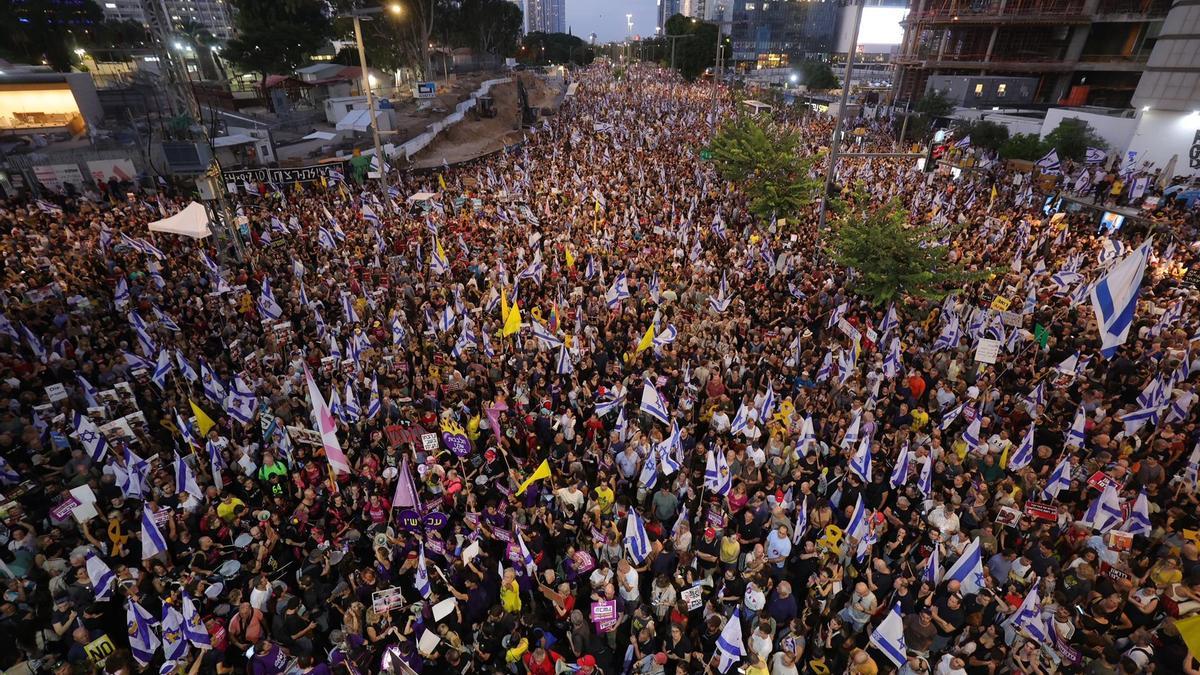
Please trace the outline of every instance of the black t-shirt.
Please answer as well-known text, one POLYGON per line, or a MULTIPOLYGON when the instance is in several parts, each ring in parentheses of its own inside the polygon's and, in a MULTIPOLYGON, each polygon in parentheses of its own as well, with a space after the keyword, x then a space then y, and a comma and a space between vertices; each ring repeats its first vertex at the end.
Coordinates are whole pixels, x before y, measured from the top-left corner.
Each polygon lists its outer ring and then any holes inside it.
POLYGON ((948 631, 944 630, 942 625, 938 621, 938 634, 944 637, 954 637, 965 624, 965 611, 961 604, 958 609, 950 609, 947 602, 948 598, 941 598, 934 603, 938 610, 937 616, 943 621, 951 625, 952 630, 948 631))

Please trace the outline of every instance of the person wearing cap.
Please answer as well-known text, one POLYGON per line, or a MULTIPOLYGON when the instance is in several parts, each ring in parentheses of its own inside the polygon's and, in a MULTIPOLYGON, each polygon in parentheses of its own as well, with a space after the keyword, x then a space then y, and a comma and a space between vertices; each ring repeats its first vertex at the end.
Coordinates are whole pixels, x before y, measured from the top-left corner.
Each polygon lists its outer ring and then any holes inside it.
POLYGON ((589 654, 584 654, 578 658, 576 664, 579 668, 579 672, 588 675, 603 675, 603 671, 598 667, 596 658, 589 654))

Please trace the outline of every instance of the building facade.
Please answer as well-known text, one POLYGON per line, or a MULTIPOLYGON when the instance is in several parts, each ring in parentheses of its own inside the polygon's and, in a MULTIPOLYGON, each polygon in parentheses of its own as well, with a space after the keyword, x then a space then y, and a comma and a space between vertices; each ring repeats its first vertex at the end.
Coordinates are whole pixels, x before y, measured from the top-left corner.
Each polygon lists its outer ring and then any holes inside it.
POLYGON ((686 9, 685 4, 696 4, 685 0, 657 0, 656 27, 656 35, 663 35, 665 31, 666 21, 676 14, 684 14, 688 16, 693 16, 683 11, 686 9))
POLYGON ((525 0, 524 5, 525 29, 526 33, 538 32, 553 33, 567 33, 566 23, 565 0, 525 0))
POLYGON ((897 100, 917 99, 924 94, 931 76, 1031 76, 1039 79, 1032 101, 1049 104, 1128 107, 1156 42, 1173 0, 938 0, 911 0, 903 40, 893 62, 897 64, 895 87, 897 100))
POLYGON ((165 14, 175 26, 189 21, 205 27, 217 38, 226 39, 233 37, 232 11, 227 0, 98 0, 107 20, 134 21, 143 24, 147 23, 143 2, 158 2, 163 6, 165 14))
MULTIPOLYGON (((755 69, 788 67, 807 60, 829 60, 832 55, 845 52, 849 45, 855 8, 834 0, 726 0, 730 5, 728 15, 734 62, 743 68, 755 69)), ((908 0, 865 0, 866 12, 877 8, 904 8, 908 0)))

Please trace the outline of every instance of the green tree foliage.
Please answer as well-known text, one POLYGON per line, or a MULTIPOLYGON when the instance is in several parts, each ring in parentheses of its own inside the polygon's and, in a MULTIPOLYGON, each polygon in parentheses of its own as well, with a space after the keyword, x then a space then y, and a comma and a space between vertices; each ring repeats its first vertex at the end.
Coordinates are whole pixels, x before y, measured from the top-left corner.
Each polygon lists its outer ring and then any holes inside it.
POLYGON ((879 304, 906 296, 937 300, 973 281, 986 278, 992 274, 991 270, 976 271, 968 270, 949 260, 949 248, 935 243, 947 234, 928 226, 912 225, 898 198, 881 207, 876 207, 871 199, 860 193, 854 200, 854 204, 868 204, 868 209, 845 208, 832 229, 828 245, 832 257, 837 263, 854 271, 852 282, 855 292, 879 304))
POLYGON ((1009 131, 1004 125, 984 120, 968 123, 960 126, 958 133, 959 137, 970 136, 972 146, 992 151, 998 151, 1009 138, 1009 131))
POLYGON ((577 36, 561 33, 532 32, 526 35, 517 53, 519 62, 529 64, 543 64, 550 63, 563 64, 573 62, 577 64, 588 64, 594 59, 594 50, 577 36))
MULTIPOLYGON (((932 134, 935 119, 949 115, 954 109, 954 104, 938 91, 934 90, 926 94, 916 102, 911 111, 916 114, 910 115, 905 139, 922 143, 928 141, 932 134)), ((897 120, 896 124, 898 133, 902 121, 897 120)))
POLYGON ((793 130, 789 130, 758 117, 744 115, 724 123, 708 148, 718 171, 725 179, 737 184, 750 199, 750 211, 761 219, 778 218, 793 218, 814 199, 821 189, 820 181, 809 176, 809 171, 816 157, 803 152, 800 134, 793 130))
POLYGON ((1048 150, 1048 145, 1035 134, 1019 134, 1012 135, 1001 147, 1000 152, 1001 159, 1009 159, 1035 161, 1045 155, 1048 150))
POLYGON ((99 5, 91 0, 26 0, 19 2, 0 0, 0 54, 11 61, 35 64, 45 63, 57 71, 68 71, 75 60, 74 49, 81 42, 80 37, 87 29, 103 20, 103 13, 99 5))
POLYGON ((455 15, 452 19, 455 29, 458 45, 470 47, 481 53, 498 55, 508 57, 516 53, 523 23, 523 15, 519 6, 508 0, 462 0, 456 9, 455 15))
POLYGON ((1102 150, 1107 148, 1107 143, 1097 135, 1089 123, 1077 118, 1064 118, 1055 129, 1048 134, 1044 140, 1048 147, 1056 149, 1060 159, 1070 159, 1076 161, 1085 161, 1087 147, 1094 147, 1102 150))
MULTIPOLYGON (((686 80, 693 81, 715 63, 717 32, 716 24, 704 22, 678 14, 669 18, 665 25, 666 35, 684 35, 689 36, 675 40, 675 67, 686 80)), ((655 59, 670 65, 671 55, 670 40, 659 40, 663 44, 655 54, 655 59)))
POLYGON ((288 73, 304 63, 308 57, 319 50, 334 34, 331 20, 325 13, 325 3, 315 0, 233 0, 237 37, 229 41, 224 56, 244 71, 257 73, 263 78, 272 73, 288 73))
POLYGON ((800 79, 799 84, 804 85, 813 90, 825 90, 838 88, 840 83, 829 64, 817 61, 805 61, 800 64, 800 79))

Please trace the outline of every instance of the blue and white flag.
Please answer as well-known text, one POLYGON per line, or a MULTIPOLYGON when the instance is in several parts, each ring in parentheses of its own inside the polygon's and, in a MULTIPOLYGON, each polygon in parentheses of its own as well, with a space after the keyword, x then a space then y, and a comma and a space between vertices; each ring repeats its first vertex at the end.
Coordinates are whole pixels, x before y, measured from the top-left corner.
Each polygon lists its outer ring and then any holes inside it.
POLYGON ((182 615, 168 603, 164 602, 161 624, 162 644, 164 655, 167 661, 181 662, 187 658, 188 644, 184 636, 183 628, 184 622, 182 615))
POLYGON ((605 298, 607 306, 610 310, 618 307, 622 299, 631 298, 626 274, 622 271, 615 279, 611 287, 606 293, 605 298))
POLYGON ((827 380, 832 373, 833 361, 833 354, 832 349, 827 352, 818 370, 816 377, 816 382, 823 382, 827 380))
POLYGON ((370 224, 375 227, 380 227, 381 221, 379 217, 369 205, 363 203, 361 210, 363 218, 370 224))
POLYGON ((357 399, 356 393, 354 388, 349 380, 347 380, 344 387, 344 395, 343 410, 344 416, 348 423, 356 423, 361 417, 362 411, 357 399))
POLYGON ((401 345, 406 338, 407 332, 399 314, 392 318, 391 329, 393 345, 401 345))
POLYGON ((644 488, 648 491, 653 489, 657 485, 658 469, 657 463, 658 459, 658 453, 653 449, 647 456, 644 461, 639 475, 638 483, 640 487, 644 488))
POLYGON ((678 335, 678 331, 673 324, 668 324, 666 328, 654 336, 652 343, 656 352, 660 352, 661 349, 674 342, 678 335))
POLYGON ((610 399, 597 401, 595 405, 595 411, 598 417, 602 417, 624 405, 627 396, 623 393, 621 395, 610 399))
POLYGON ((806 415, 803 421, 799 440, 796 442, 801 455, 806 455, 812 446, 816 444, 815 427, 811 415, 806 415))
POLYGON ((1030 637, 1039 642, 1048 642, 1050 638, 1048 629, 1042 615, 1041 601, 1036 583, 1030 589, 1023 601, 1014 613, 1004 622, 1004 626, 1019 634, 1023 629, 1030 637))
POLYGON ((134 657, 143 668, 148 665, 153 658, 160 644, 159 638, 152 629, 153 621, 152 616, 142 607, 131 599, 127 599, 127 629, 130 648, 134 657))
POLYGON ((210 461, 211 471, 213 482, 219 491, 223 490, 223 484, 222 471, 226 465, 218 447, 212 440, 208 440, 205 445, 207 454, 210 461))
POLYGON ((194 383, 200 378, 196 371, 186 359, 183 355, 181 350, 175 349, 175 357, 176 363, 184 377, 191 383, 194 383))
POLYGON ((1064 436, 1064 445, 1072 445, 1079 448, 1085 447, 1085 432, 1087 417, 1085 408, 1081 404, 1078 408, 1072 424, 1064 436))
POLYGON ((861 414, 855 414, 850 424, 845 431, 840 447, 847 449, 854 446, 859 440, 860 436, 861 418, 861 414))
MULTIPOLYGON (((902 616, 900 610, 900 605, 898 601, 870 635, 869 642, 877 648, 898 668, 907 662, 908 657, 902 616)), ((969 137, 963 140, 969 141, 969 137)))
POLYGON ((969 453, 973 452, 979 447, 981 442, 980 438, 981 432, 982 415, 977 414, 972 421, 964 431, 962 439, 966 446, 966 451, 969 453))
POLYGON ((670 423, 667 405, 654 385, 649 380, 645 380, 642 393, 640 407, 640 411, 649 415, 665 425, 670 423))
POLYGON ((740 662, 747 654, 742 637, 742 628, 739 609, 735 609, 734 613, 726 622, 716 643, 719 658, 718 669, 722 674, 729 671, 731 667, 740 662))
POLYGON ((1119 496, 1115 485, 1110 482, 1096 499, 1090 505, 1086 513, 1084 520, 1101 533, 1106 533, 1123 520, 1124 516, 1121 508, 1119 496))
POLYGON ((643 521, 636 511, 631 509, 627 518, 624 541, 625 548, 635 565, 641 565, 649 555, 651 548, 650 542, 643 521))
POLYGON ((89 550, 86 554, 85 559, 86 570, 97 601, 104 601, 110 599, 113 591, 116 579, 115 575, 106 563, 97 556, 94 551, 89 550))
POLYGON ((1043 174, 1055 173, 1053 174, 1061 173, 1060 169, 1061 165, 1056 149, 1051 149, 1048 153, 1036 162, 1035 165, 1043 174))
POLYGON ((869 520, 866 513, 861 492, 859 492, 856 503, 844 532, 847 540, 863 541, 869 532, 869 520))
POLYGON ((1090 165, 1103 163, 1107 158, 1107 154, 1103 149, 1092 147, 1086 147, 1085 163, 1090 165))
POLYGON ((264 278, 260 295, 258 299, 258 308, 263 317, 272 321, 276 321, 280 319, 283 313, 282 309, 276 301, 270 287, 269 278, 264 278))
POLYGON ((151 379, 161 390, 165 390, 166 379, 172 369, 172 361, 168 352, 164 349, 159 351, 158 358, 151 379))
POLYGON ((555 372, 559 375, 568 375, 572 373, 574 369, 570 354, 564 343, 559 347, 559 351, 556 360, 555 372))
POLYGON ((772 384, 768 378, 768 387, 763 399, 758 409, 758 419, 760 423, 765 425, 769 420, 775 409, 776 405, 776 396, 772 384))
POLYGON ((376 374, 372 374, 372 378, 370 386, 370 392, 366 414, 366 418, 370 420, 375 418, 381 410, 381 402, 376 374))
MULTIPOLYGON (((969 134, 953 143, 953 147, 957 149, 963 149, 971 147, 971 138, 969 134)), ((897 663, 897 667, 901 664, 897 663)))
POLYGON ((932 588, 936 588, 942 578, 942 571, 940 568, 940 562, 939 557, 940 545, 935 545, 927 561, 922 574, 921 580, 928 583, 932 588))
POLYGON ((894 302, 889 305, 889 306, 884 318, 879 327, 879 338, 878 342, 881 343, 886 339, 891 331, 896 328, 898 324, 898 320, 894 302))
POLYGON ((427 599, 431 596, 431 584, 427 569, 423 543, 419 542, 419 549, 418 564, 414 581, 415 588, 422 598, 427 599))
POLYGON ((258 405, 257 398, 252 389, 244 382, 240 374, 232 379, 230 391, 223 403, 223 408, 227 414, 244 424, 250 424, 256 415, 258 405))
POLYGON ((182 629, 184 637, 193 645, 199 648, 212 648, 212 639, 198 612, 194 602, 186 591, 182 591, 182 612, 183 620, 182 629))
POLYGON ((1014 472, 1019 471, 1030 465, 1033 457, 1034 444, 1035 424, 1031 423, 1020 444, 1013 453, 1009 456, 1007 464, 1007 469, 1014 472))
POLYGON ((710 307, 715 311, 719 313, 725 312, 731 303, 732 299, 729 295, 727 282, 725 273, 723 272, 717 295, 709 298, 710 307))
POLYGON ((117 281, 114 292, 114 305, 119 310, 123 310, 130 304, 131 296, 127 280, 125 276, 121 276, 117 281))
POLYGON ((885 378, 893 379, 898 375, 902 368, 901 351, 900 339, 898 337, 892 339, 889 349, 883 363, 883 373, 885 378))
POLYGON ((893 490, 904 484, 907 480, 911 458, 911 452, 907 446, 902 449, 896 462, 890 477, 889 485, 893 490))
POLYGON ((22 477, 16 470, 12 468, 4 458, 0 456, 0 484, 5 485, 12 485, 22 483, 22 477))
POLYGON ((849 471, 857 476, 865 483, 871 483, 872 458, 871 449, 871 441, 869 437, 863 437, 857 450, 850 460, 849 467, 849 471))
POLYGON ((527 324, 530 328, 532 333, 539 343, 547 348, 559 348, 564 346, 564 341, 550 331, 536 319, 531 319, 527 324))
POLYGON ((354 324, 359 322, 359 318, 354 307, 353 297, 348 293, 343 291, 340 295, 340 300, 343 310, 344 321, 348 324, 354 324))
MULTIPOLYGON (((167 544, 163 535, 154 521, 154 514, 150 512, 149 508, 144 505, 141 526, 142 559, 145 560, 161 553, 167 551, 167 544)), ((133 480, 131 471, 131 480, 133 480)))
POLYGON ((722 496, 728 493, 732 485, 732 476, 723 450, 708 450, 706 458, 706 465, 704 483, 705 489, 722 496))
POLYGON ((848 309, 848 302, 843 302, 832 311, 827 322, 827 328, 830 328, 836 325, 844 316, 848 309))
POLYGON ((1153 241, 1150 237, 1131 254, 1117 263, 1092 287, 1090 295, 1101 338, 1101 352, 1110 359, 1119 346, 1125 342, 1134 318, 1140 287, 1153 241))
POLYGON ((743 432, 748 427, 750 409, 743 400, 739 407, 731 424, 730 433, 735 436, 743 432))
POLYGON ((1121 530, 1136 535, 1150 536, 1153 528, 1151 523, 1148 502, 1148 498, 1144 489, 1139 492, 1139 495, 1132 508, 1129 516, 1121 530))
POLYGON ((1067 458, 1063 458, 1055 468, 1049 477, 1047 485, 1043 491, 1043 498, 1048 500, 1053 499, 1057 499, 1058 494, 1064 489, 1069 488, 1071 484, 1072 467, 1067 458))
POLYGON ((652 275, 652 278, 649 284, 648 291, 651 299, 655 304, 659 304, 661 299, 660 284, 657 272, 652 275))
POLYGON ((73 423, 75 433, 83 447, 93 462, 98 463, 103 460, 108 448, 107 440, 92 421, 76 410, 74 414, 73 423))
POLYGON ((18 328, 26 345, 37 359, 42 363, 46 363, 48 358, 47 352, 41 338, 39 337, 23 323, 19 323, 18 328))
POLYGON ((200 377, 203 391, 208 398, 219 405, 223 405, 227 394, 225 387, 217 376, 215 372, 205 361, 200 360, 200 377))
POLYGON ((14 340, 18 341, 21 339, 20 335, 10 320, 2 313, 0 313, 0 335, 8 335, 14 340))
POLYGON ((1023 400, 1027 411, 1032 419, 1037 417, 1037 407, 1045 404, 1045 382, 1043 381, 1036 386, 1023 400))
POLYGON ((178 453, 174 453, 174 469, 176 493, 180 495, 185 494, 189 494, 199 501, 203 501, 204 496, 188 464, 180 457, 178 453))
POLYGON ((808 495, 805 495, 801 504, 797 509, 797 513, 792 535, 792 543, 797 545, 808 531, 808 495))
POLYGON ((977 537, 964 549, 963 553, 947 573, 946 580, 955 580, 959 582, 962 593, 968 595, 977 593, 985 585, 982 561, 982 551, 980 541, 977 537))
POLYGON ((930 499, 932 492, 932 469, 933 461, 931 457, 927 457, 922 466, 918 479, 918 488, 926 500, 930 499))
POLYGON ((520 531, 516 532, 519 549, 521 554, 524 571, 526 576, 532 577, 536 574, 537 568, 536 561, 525 543, 520 531))

